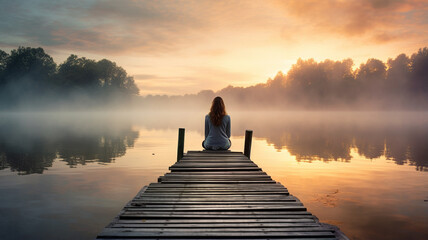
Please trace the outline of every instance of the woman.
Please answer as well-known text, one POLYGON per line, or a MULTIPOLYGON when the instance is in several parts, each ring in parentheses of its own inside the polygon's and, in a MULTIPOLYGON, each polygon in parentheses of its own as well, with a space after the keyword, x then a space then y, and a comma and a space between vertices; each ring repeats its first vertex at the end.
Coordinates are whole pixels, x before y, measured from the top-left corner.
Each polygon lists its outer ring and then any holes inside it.
POLYGON ((205 149, 214 150, 226 150, 230 148, 231 144, 230 138, 231 134, 231 120, 229 114, 228 116, 225 109, 225 105, 221 97, 216 97, 212 102, 211 108, 209 113, 205 117, 205 139, 202 144, 205 149))

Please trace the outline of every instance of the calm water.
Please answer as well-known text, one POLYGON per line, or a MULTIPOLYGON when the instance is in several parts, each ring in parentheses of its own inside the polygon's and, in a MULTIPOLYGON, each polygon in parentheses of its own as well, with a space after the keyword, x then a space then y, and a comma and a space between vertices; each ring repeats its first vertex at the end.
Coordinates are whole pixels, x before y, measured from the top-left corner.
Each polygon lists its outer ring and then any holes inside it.
MULTIPOLYGON (((177 127, 186 127, 185 150, 198 150, 203 139, 203 113, 191 112, 186 114, 164 113, 115 114, 55 113, 33 114, 0 114, 0 239, 91 239, 116 216, 122 207, 145 185, 157 181, 157 177, 164 174, 176 159, 177 127)), ((297 196, 320 221, 336 225, 352 239, 428 239, 428 113, 293 113, 232 113, 232 150, 242 151, 244 129, 252 129, 254 133, 252 159, 277 181, 283 183, 293 195, 297 196)))

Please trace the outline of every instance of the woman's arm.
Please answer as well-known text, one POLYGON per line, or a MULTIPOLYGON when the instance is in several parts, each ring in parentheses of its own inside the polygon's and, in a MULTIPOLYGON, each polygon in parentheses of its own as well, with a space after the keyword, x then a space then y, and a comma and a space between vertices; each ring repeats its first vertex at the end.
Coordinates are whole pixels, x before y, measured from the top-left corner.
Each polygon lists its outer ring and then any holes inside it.
POLYGON ((229 120, 226 127, 226 133, 229 139, 231 136, 231 120, 230 115, 228 119, 229 119, 229 120))
POLYGON ((205 140, 208 136, 209 132, 209 119, 208 115, 206 115, 205 120, 205 140))

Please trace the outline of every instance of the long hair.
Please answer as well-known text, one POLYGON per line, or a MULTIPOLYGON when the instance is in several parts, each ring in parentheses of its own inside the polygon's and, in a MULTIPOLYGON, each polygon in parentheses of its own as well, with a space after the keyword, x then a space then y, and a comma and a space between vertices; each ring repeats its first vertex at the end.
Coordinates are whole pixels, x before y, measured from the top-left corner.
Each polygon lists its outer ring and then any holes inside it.
POLYGON ((226 112, 225 105, 222 98, 218 96, 213 99, 211 107, 209 114, 211 121, 214 126, 218 126, 221 124, 222 120, 223 117, 227 114, 226 112))

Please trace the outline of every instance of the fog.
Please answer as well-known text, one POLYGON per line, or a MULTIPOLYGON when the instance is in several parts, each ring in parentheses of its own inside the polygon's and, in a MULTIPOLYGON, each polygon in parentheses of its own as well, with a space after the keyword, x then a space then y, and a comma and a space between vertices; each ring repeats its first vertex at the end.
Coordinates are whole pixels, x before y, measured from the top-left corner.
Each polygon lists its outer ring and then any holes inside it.
MULTIPOLYGON (((428 152, 425 147, 428 137, 428 114, 423 112, 301 112, 230 112, 232 121, 232 137, 243 138, 246 129, 253 129, 255 138, 264 140, 279 151, 287 151, 299 161, 309 162, 314 161, 352 161, 351 153, 353 149, 366 158, 373 159, 384 156, 397 164, 407 164, 414 165, 416 170, 428 171, 428 152)), ((132 147, 139 137, 140 129, 155 130, 177 130, 180 126, 198 133, 202 142, 203 134, 204 112, 193 111, 184 113, 170 112, 109 113, 104 112, 92 113, 75 112, 71 113, 1 113, 0 128, 0 169, 9 168, 21 174, 41 173, 52 165, 54 159, 59 158, 71 167, 89 162, 109 163, 126 154, 127 148, 132 147)))

